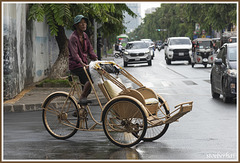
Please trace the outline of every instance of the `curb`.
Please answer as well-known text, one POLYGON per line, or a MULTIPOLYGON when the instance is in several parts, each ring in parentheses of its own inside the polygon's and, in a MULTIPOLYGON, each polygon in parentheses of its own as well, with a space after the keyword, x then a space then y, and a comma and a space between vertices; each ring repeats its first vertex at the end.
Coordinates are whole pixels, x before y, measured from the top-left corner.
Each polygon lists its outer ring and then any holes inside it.
POLYGON ((4 113, 11 112, 18 112, 33 111, 38 111, 42 109, 41 106, 41 104, 20 104, 16 105, 12 104, 4 104, 4 113))
MULTIPOLYGON (((40 104, 4 104, 4 113, 20 112, 33 111, 41 111, 42 109, 42 103, 40 104)), ((97 100, 98 99, 89 99, 93 101, 92 102, 90 105, 91 106, 98 106, 99 104, 97 100)), ((104 98, 100 98, 101 103, 102 105, 106 103, 108 101, 104 98)))

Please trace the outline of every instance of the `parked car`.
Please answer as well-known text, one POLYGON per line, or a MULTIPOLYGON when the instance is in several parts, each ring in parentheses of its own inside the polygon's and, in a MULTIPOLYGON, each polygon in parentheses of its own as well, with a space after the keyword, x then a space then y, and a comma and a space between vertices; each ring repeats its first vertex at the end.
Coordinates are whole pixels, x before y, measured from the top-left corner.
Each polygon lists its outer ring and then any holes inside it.
POLYGON ((125 68, 128 64, 143 63, 148 63, 149 67, 150 66, 152 65, 151 52, 149 45, 149 44, 143 41, 132 41, 127 43, 126 48, 123 55, 123 60, 124 66, 125 68))
POLYGON ((214 56, 214 48, 215 44, 214 44, 212 39, 208 38, 198 38, 194 40, 193 41, 193 51, 192 49, 191 63, 193 68, 195 64, 203 64, 206 69, 207 65, 208 64, 213 64, 214 56))
POLYGON ((168 65, 171 64, 171 61, 187 60, 189 63, 189 64, 191 63, 191 59, 190 57, 192 54, 192 45, 191 40, 187 37, 171 37, 169 38, 168 39, 166 45, 164 48, 165 58, 166 62, 168 65))
POLYGON ((222 46, 226 43, 232 43, 237 42, 237 32, 235 31, 224 31, 221 35, 220 41, 220 45, 222 46))
POLYGON ((212 67, 210 79, 211 83, 211 89, 212 97, 215 98, 219 98, 220 94, 224 95, 223 96, 223 101, 227 103, 232 101, 236 97, 237 85, 236 81, 237 77, 237 43, 225 43, 220 49, 214 62, 213 69, 212 67))
POLYGON ((229 43, 233 43, 237 42, 237 37, 230 37, 228 40, 229 43))

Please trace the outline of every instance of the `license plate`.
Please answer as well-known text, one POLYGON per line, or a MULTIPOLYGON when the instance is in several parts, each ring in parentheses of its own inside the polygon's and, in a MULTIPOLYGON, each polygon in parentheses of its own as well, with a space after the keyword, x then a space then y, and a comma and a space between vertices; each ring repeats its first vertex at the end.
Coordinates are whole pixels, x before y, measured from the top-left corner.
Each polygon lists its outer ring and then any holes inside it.
POLYGON ((179 56, 184 56, 184 53, 179 53, 179 56))
POLYGON ((135 61, 140 61, 140 58, 136 58, 135 61))

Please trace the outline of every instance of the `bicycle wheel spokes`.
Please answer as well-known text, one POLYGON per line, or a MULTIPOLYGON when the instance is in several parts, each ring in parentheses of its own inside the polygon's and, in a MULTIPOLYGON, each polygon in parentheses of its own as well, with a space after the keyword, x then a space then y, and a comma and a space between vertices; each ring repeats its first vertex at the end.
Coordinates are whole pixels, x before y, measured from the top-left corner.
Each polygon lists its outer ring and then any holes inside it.
MULTIPOLYGON (((158 139, 165 134, 169 126, 169 124, 155 125, 150 124, 152 123, 148 123, 148 127, 145 135, 143 139, 145 141, 152 141, 158 139)), ((165 121, 169 112, 167 109, 165 104, 163 104, 161 99, 159 97, 159 105, 158 109, 156 113, 156 115, 152 116, 156 119, 154 120, 161 121, 159 120, 165 121)))
POLYGON ((141 140, 144 135, 146 131, 146 117, 140 106, 128 99, 125 100, 119 99, 108 106, 104 111, 104 123, 103 121, 104 127, 104 131, 107 136, 110 140, 110 141, 119 146, 124 147, 130 147, 136 144, 141 140))
POLYGON ((79 121, 78 117, 74 117, 72 113, 77 112, 77 116, 78 114, 77 108, 72 98, 63 93, 57 93, 52 95, 46 100, 46 105, 44 110, 43 111, 43 121, 46 128, 49 133, 56 138, 61 139, 66 139, 72 136, 77 132, 77 128, 79 127, 79 121))

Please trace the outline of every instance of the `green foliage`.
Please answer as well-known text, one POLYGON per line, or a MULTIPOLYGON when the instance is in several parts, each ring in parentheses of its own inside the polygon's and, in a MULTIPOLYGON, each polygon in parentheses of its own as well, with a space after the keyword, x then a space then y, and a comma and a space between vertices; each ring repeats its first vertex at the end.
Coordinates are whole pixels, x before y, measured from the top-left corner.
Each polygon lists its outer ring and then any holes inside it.
POLYGON ((45 17, 44 8, 42 4, 33 4, 35 5, 31 5, 31 7, 28 20, 32 20, 30 19, 36 20, 40 22, 41 20, 41 22, 44 21, 44 15, 45 17))
MULTIPOLYGON (((71 29, 73 24, 73 19, 76 15, 81 14, 89 18, 89 22, 93 22, 93 19, 102 24, 102 30, 106 37, 107 37, 113 34, 117 35, 122 32, 124 28, 123 23, 123 17, 124 19, 123 13, 126 12, 133 17, 136 16, 125 4, 103 3, 86 3, 74 4, 62 3, 64 4, 56 3, 49 4, 33 4, 30 6, 29 19, 30 20, 44 21, 45 17, 48 25, 49 25, 51 34, 57 36, 58 34, 58 26, 66 27, 67 29, 71 29)), ((90 29, 92 27, 90 23, 89 25, 90 29)))
POLYGON ((236 19, 237 9, 236 11, 237 3, 205 3, 207 4, 201 3, 202 4, 194 3, 176 3, 178 4, 170 3, 162 3, 161 7, 156 9, 156 12, 151 14, 147 14, 144 19, 144 23, 139 26, 139 27, 129 34, 130 38, 136 38, 138 35, 137 39, 145 38, 149 38, 153 40, 163 40, 168 37, 175 36, 187 36, 191 38, 193 37, 193 32, 195 29, 195 23, 199 23, 201 25, 201 29, 205 29, 206 33, 210 36, 213 29, 218 31, 226 28, 236 23, 236 19), (167 31, 158 31, 155 29, 167 29, 167 31))
POLYGON ((49 25, 50 31, 52 35, 58 35, 58 26, 67 26, 70 22, 72 18, 72 16, 69 4, 59 4, 55 3, 57 4, 35 4, 31 5, 30 9, 29 18, 27 19, 31 20, 44 21, 45 17, 48 25, 49 25))

